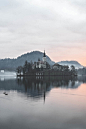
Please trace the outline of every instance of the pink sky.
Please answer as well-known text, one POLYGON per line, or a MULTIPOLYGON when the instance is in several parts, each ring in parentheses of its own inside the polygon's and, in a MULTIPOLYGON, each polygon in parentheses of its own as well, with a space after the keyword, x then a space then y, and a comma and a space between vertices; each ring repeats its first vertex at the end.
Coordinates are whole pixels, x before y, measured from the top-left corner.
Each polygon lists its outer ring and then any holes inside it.
POLYGON ((0 25, 0 59, 5 58, 14 58, 19 56, 25 53, 30 52, 35 50, 42 51, 46 50, 46 53, 52 60, 57 62, 63 60, 75 60, 86 66, 86 60, 85 62, 86 56, 86 52, 85 54, 86 48, 86 2, 85 0, 79 1, 81 0, 15 0, 7 0, 9 1, 3 0, 0 4, 0 18, 1 16, 0 25))

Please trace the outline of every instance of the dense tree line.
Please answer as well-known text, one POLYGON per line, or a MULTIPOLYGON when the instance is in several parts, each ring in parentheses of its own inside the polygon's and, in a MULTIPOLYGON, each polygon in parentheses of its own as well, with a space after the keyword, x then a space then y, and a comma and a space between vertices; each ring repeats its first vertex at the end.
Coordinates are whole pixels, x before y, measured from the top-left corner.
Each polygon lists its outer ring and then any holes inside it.
POLYGON ((52 68, 57 71, 66 71, 66 72, 70 71, 75 73, 76 71, 75 67, 72 65, 71 65, 70 69, 68 65, 60 65, 56 63, 57 64, 54 64, 52 68))
POLYGON ((80 75, 86 75, 86 68, 83 67, 83 68, 77 70, 77 73, 80 75))
MULTIPOLYGON (((32 60, 31 62, 29 62, 25 61, 24 65, 22 66, 18 66, 16 70, 17 73, 19 74, 24 73, 22 74, 27 74, 29 72, 36 71, 34 70, 39 71, 43 71, 45 69, 43 67, 39 68, 38 67, 37 69, 35 64, 34 69, 32 68, 33 64, 32 60)), ((50 69, 50 66, 48 62, 46 62, 46 69, 50 69)))
MULTIPOLYGON (((22 66, 18 66, 16 70, 17 74, 27 74, 31 72, 38 71, 42 71, 45 69, 43 67, 39 68, 36 68, 36 64, 33 70, 32 66, 34 65, 32 61, 30 62, 25 61, 24 65, 22 66)), ((70 69, 69 66, 66 66, 58 65, 58 67, 57 71, 59 71, 63 72, 61 71, 66 72, 70 72, 70 70, 72 74, 76 74, 76 70, 74 66, 72 65, 70 69)), ((46 70, 52 69, 48 62, 46 62, 46 70)), ((54 70, 56 70, 55 68, 54 70)))
POLYGON ((32 61, 31 63, 26 61, 25 62, 24 66, 18 66, 16 70, 17 73, 20 74, 22 73, 25 74, 31 71, 32 69, 32 61))

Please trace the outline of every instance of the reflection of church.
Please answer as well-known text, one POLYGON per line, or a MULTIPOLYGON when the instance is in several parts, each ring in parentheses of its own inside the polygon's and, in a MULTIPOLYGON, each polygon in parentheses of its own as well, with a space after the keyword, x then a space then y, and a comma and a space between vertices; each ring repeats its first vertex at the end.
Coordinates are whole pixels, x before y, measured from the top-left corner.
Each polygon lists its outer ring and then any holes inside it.
POLYGON ((42 68, 46 69, 47 68, 46 63, 47 65, 46 58, 45 50, 43 56, 42 62, 39 58, 38 61, 39 62, 34 62, 33 67, 32 65, 32 69, 38 68, 42 68))
MULTIPOLYGON (((17 82, 19 86, 15 87, 15 84, 14 87, 14 91, 15 89, 16 88, 18 92, 25 93, 28 97, 32 98, 31 97, 35 99, 44 98, 44 103, 46 98, 46 97, 51 90, 51 89, 55 87, 56 88, 60 87, 63 88, 68 88, 66 89, 70 88, 68 89, 73 88, 71 89, 78 88, 80 86, 81 82, 78 81, 77 78, 65 77, 60 77, 62 76, 58 77, 54 77, 52 76, 50 77, 46 76, 48 77, 43 77, 42 79, 35 77, 18 78, 17 81, 17 82)), ((13 87, 10 85, 11 88, 7 87, 4 88, 9 88, 9 90, 12 89, 13 91, 13 87)), ((1 88, 3 89, 2 86, 1 88)))

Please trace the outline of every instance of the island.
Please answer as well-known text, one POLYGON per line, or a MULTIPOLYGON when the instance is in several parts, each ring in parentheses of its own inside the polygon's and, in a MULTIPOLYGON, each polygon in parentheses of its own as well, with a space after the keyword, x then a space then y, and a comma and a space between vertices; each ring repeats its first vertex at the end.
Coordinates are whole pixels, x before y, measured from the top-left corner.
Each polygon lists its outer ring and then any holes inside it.
POLYGON ((47 62, 46 58, 45 49, 43 55, 43 57, 41 61, 38 57, 38 61, 33 63, 31 60, 31 62, 25 61, 25 62, 24 66, 18 66, 16 70, 17 76, 17 77, 32 76, 77 76, 77 73, 75 67, 72 65, 69 69, 69 66, 65 65, 64 66, 57 63, 56 63, 53 65, 52 66, 47 62))

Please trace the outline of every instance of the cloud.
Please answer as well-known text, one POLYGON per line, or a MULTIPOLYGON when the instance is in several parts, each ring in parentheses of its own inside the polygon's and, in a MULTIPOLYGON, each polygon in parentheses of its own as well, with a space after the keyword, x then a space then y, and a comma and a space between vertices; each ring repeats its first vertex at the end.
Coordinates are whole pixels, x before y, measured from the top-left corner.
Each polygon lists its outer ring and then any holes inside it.
MULTIPOLYGON (((1 53, 0 58, 11 57, 16 57, 20 54, 33 50, 38 50, 43 51, 45 47, 47 51, 48 55, 52 56, 52 54, 55 48, 54 46, 60 48, 61 52, 65 54, 65 50, 68 51, 72 46, 72 50, 74 47, 77 51, 80 51, 80 46, 84 52, 84 48, 86 48, 85 41, 86 43, 86 12, 86 1, 84 0, 56 0, 7 0, 0 1, 0 16, 1 17, 0 24, 0 49, 1 53), (9 53, 9 48, 11 51, 11 53, 9 53)), ((74 52, 76 58, 79 60, 78 53, 78 55, 74 52)), ((53 53, 53 58, 56 60, 56 55, 55 58, 53 53)), ((69 59, 68 55, 66 55, 66 58, 69 59)), ((63 56, 62 60, 65 57, 63 56)), ((71 60, 71 55, 70 58, 71 60)))

